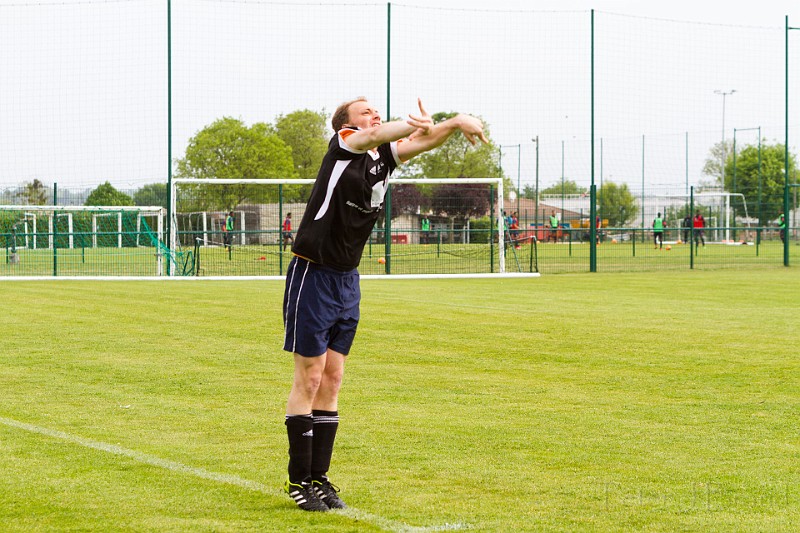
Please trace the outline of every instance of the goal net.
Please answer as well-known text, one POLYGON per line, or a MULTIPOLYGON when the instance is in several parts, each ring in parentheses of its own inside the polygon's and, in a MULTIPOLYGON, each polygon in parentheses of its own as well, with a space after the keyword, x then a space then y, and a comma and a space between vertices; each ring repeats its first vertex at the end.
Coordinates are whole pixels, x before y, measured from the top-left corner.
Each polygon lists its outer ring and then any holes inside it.
POLYGON ((166 274, 163 251, 167 248, 163 243, 165 208, 150 206, 52 206, 30 205, 0 205, 0 234, 5 252, 5 274, 21 276, 89 276, 106 275, 157 276, 166 274))
MULTIPOLYGON (((601 220, 601 237, 616 241, 649 240, 654 219, 660 216, 665 226, 664 237, 665 242, 688 242, 691 236, 692 220, 698 212, 705 220, 704 238, 707 243, 732 244, 750 241, 754 238, 758 223, 751 212, 744 194, 721 191, 705 191, 692 194, 661 192, 649 192, 644 195, 637 191, 631 195, 632 203, 604 201, 602 188, 598 193, 597 217, 601 220)), ((591 198, 588 193, 561 195, 541 195, 541 212, 558 212, 562 223, 569 228, 570 234, 565 237, 573 241, 587 241, 591 198)))
POLYGON ((694 192, 694 195, 680 194, 646 196, 643 203, 644 219, 648 225, 660 212, 667 223, 666 239, 687 242, 690 236, 690 222, 697 213, 701 214, 705 222, 704 238, 707 243, 732 244, 754 239, 752 226, 758 222, 751 218, 744 194, 719 191, 694 192))
MULTIPOLYGON (((502 179, 494 178, 458 178, 454 179, 393 179, 384 205, 391 217, 380 216, 364 249, 359 271, 363 275, 422 276, 465 276, 498 275, 511 270, 518 272, 536 272, 535 241, 517 229, 512 233, 505 228, 502 179)), ((180 178, 172 180, 172 230, 170 238, 173 249, 197 249, 197 276, 283 276, 290 260, 292 239, 305 213, 306 201, 314 179, 195 179, 180 178), (233 211, 233 231, 225 231, 225 220, 233 211), (291 225, 291 239, 282 228, 287 218, 291 225)))

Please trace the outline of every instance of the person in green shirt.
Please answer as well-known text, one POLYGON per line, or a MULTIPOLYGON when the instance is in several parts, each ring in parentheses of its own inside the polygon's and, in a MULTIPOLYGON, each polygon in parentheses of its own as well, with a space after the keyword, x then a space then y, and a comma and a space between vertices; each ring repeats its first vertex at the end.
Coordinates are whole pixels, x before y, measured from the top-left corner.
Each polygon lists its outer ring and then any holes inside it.
POLYGON ((229 251, 232 244, 232 240, 234 225, 234 212, 230 211, 226 217, 225 222, 223 229, 223 239, 224 245, 229 251))
POLYGON ((559 222, 557 217, 555 211, 552 211, 549 218, 550 222, 550 238, 554 241, 552 242, 557 242, 558 238, 558 230, 559 222))
POLYGON ((663 218, 661 218, 661 213, 659 212, 654 220, 652 225, 653 229, 654 244, 656 249, 660 249, 663 248, 663 236, 665 225, 663 218))
POLYGON ((780 238, 782 243, 785 241, 786 229, 785 215, 782 212, 779 217, 779 222, 778 226, 780 231, 779 232, 780 238))
POLYGON ((421 240, 423 244, 428 244, 429 240, 430 225, 430 221, 425 214, 421 220, 421 240))

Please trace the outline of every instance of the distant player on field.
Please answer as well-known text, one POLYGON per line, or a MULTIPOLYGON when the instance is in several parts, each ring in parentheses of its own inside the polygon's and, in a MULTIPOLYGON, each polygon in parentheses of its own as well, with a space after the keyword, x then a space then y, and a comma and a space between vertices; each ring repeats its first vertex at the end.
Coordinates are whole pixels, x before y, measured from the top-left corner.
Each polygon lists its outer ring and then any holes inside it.
POLYGON ((223 242, 226 249, 230 250, 232 244, 232 240, 235 220, 234 217, 234 212, 230 211, 226 217, 225 222, 223 228, 223 242))
POLYGON ((365 245, 381 211, 390 173, 400 164, 419 154, 439 146, 458 130, 473 144, 478 140, 487 142, 481 121, 469 115, 458 115, 435 125, 419 100, 419 116, 410 115, 408 120, 384 123, 374 105, 362 97, 340 105, 331 119, 334 131, 292 245, 293 258, 288 267, 284 300, 285 350, 294 353, 294 378, 287 405, 285 422, 289 441, 288 477, 283 488, 303 511, 323 511, 346 506, 327 477, 339 421, 338 398, 346 358, 352 345, 359 319, 360 288, 357 268, 365 245))
POLYGON ((661 217, 661 213, 659 212, 654 220, 652 224, 653 230, 654 244, 656 249, 660 249, 663 248, 664 221, 661 217))
POLYGON ((692 219, 691 215, 688 211, 682 222, 683 242, 688 244, 690 237, 689 232, 691 231, 692 225, 692 219))
POLYGON ((291 222, 292 214, 288 212, 282 226, 283 248, 284 252, 289 242, 294 243, 294 239, 292 233, 292 227, 291 222))
POLYGON ((427 215, 423 215, 423 217, 421 220, 421 242, 424 244, 428 244, 430 236, 430 232, 431 226, 430 221, 427 215))
POLYGON ((557 217, 555 211, 552 211, 549 218, 550 226, 550 233, 549 238, 553 240, 553 242, 558 242, 558 228, 559 222, 557 217))
POLYGON ((703 216, 699 210, 698 210, 693 220, 693 231, 695 243, 696 248, 701 242, 703 246, 705 246, 704 231, 705 224, 705 220, 703 216))

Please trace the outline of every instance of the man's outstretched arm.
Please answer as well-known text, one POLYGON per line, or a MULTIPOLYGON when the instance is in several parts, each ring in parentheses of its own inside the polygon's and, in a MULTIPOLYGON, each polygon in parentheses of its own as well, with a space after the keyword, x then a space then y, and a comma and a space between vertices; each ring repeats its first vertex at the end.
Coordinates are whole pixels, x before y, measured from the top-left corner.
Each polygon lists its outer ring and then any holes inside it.
POLYGON ((469 115, 460 114, 433 126, 428 134, 418 130, 407 140, 398 144, 398 155, 402 161, 407 161, 415 156, 440 146, 456 131, 461 131, 470 143, 475 145, 478 140, 488 144, 488 140, 483 133, 483 125, 480 120, 469 115))
MULTIPOLYGON (((420 99, 417 99, 420 111, 420 116, 410 115, 406 121, 395 121, 383 123, 378 126, 361 129, 349 135, 345 141, 350 147, 359 150, 367 150, 375 148, 385 143, 399 140, 407 137, 417 132, 421 135, 428 135, 433 127, 432 117, 424 110, 420 99)), ((372 110, 366 109, 365 112, 369 113, 372 110)))

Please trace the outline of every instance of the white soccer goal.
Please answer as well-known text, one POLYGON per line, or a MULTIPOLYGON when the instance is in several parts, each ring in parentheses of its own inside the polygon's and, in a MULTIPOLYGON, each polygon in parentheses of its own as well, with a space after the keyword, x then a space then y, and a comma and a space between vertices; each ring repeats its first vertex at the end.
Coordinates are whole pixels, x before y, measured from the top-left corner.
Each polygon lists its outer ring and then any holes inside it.
MULTIPOLYGON (((192 231, 196 228, 202 236, 202 246, 213 246, 222 244, 221 239, 214 237, 220 234, 223 230, 228 212, 222 211, 201 211, 185 213, 178 212, 172 217, 176 222, 176 229, 177 233, 192 231)), ((248 229, 246 221, 246 213, 242 211, 234 211, 234 217, 235 221, 234 230, 240 241, 235 244, 246 244, 240 239, 247 233, 248 229)))
MULTIPOLYGON (((286 254, 281 245, 282 236, 279 219, 289 211, 293 212, 293 231, 299 225, 305 206, 305 194, 302 203, 296 198, 285 199, 277 193, 291 186, 305 186, 315 183, 313 179, 208 179, 176 178, 172 180, 171 201, 172 223, 170 227, 169 243, 172 250, 191 245, 205 247, 209 245, 209 223, 207 213, 235 209, 238 226, 247 220, 246 231, 237 230, 242 247, 255 249, 250 260, 255 265, 270 259, 269 254, 286 254), (270 213, 268 223, 263 213, 270 213), (185 231, 188 223, 192 231, 185 231)), ((468 235, 472 230, 469 215, 454 224, 455 217, 449 217, 449 228, 440 208, 440 228, 435 231, 438 241, 428 240, 426 234, 427 253, 456 254, 452 250, 461 244, 461 254, 482 253, 487 257, 493 254, 495 263, 484 272, 421 273, 418 277, 429 277, 501 275, 506 273, 505 232, 496 228, 504 228, 503 181, 499 178, 442 178, 438 179, 390 179, 391 186, 404 185, 433 186, 449 184, 459 186, 481 184, 488 185, 486 191, 494 191, 486 212, 473 216, 486 218, 490 213, 493 218, 493 230, 485 230, 491 237, 484 236, 484 251, 464 252, 471 243, 468 235)), ((393 235, 391 245, 408 244, 407 250, 422 248, 420 237, 423 232, 416 226, 405 234, 393 235)), ((370 243, 365 251, 365 258, 370 252, 380 256, 385 243, 376 239, 375 244, 370 243)), ((415 210, 406 208, 402 216, 415 221, 423 216, 419 207, 415 210)), ((223 267, 228 268, 236 261, 230 252, 223 267)), ((405 274, 392 272, 391 277, 410 277, 405 274)), ((213 257, 212 252, 201 252, 201 256, 213 257)), ((242 257, 248 250, 236 250, 242 257)))
MULTIPOLYGON (((157 233, 162 235, 165 209, 158 206, 59 206, 37 205, 0 205, 0 212, 19 214, 21 227, 28 242, 33 242, 32 246, 25 245, 33 249, 37 248, 36 234, 38 233, 37 221, 46 218, 48 231, 51 235, 54 231, 54 224, 61 217, 66 220, 67 231, 61 233, 69 239, 69 248, 75 247, 75 236, 77 232, 73 221, 76 213, 85 213, 91 216, 92 247, 97 247, 98 220, 109 218, 115 220, 117 247, 122 247, 122 236, 127 228, 123 228, 123 213, 131 213, 136 215, 136 232, 141 232, 142 217, 152 217, 157 219, 157 233)), ((47 248, 52 248, 52 241, 48 240, 47 248)), ((87 228, 83 228, 80 233, 89 233, 87 228)), ((138 233, 136 244, 139 244, 138 233)))
MULTIPOLYGON (((749 228, 751 219, 747 210, 747 203, 744 194, 719 191, 711 191, 707 192, 698 192, 693 194, 694 209, 701 212, 705 218, 709 241, 732 245, 732 231, 736 224, 731 200, 738 197, 745 211, 736 213, 737 218, 743 218, 749 228)), ((692 200, 691 194, 675 194, 673 195, 657 195, 645 197, 644 210, 644 218, 647 224, 655 217, 657 212, 666 214, 671 210, 675 211, 687 208, 692 200)), ((679 225, 680 221, 671 221, 674 229, 682 229, 679 225)))
MULTIPOLYGON (((120 251, 143 246, 156 246, 158 241, 163 241, 166 210, 159 206, 63 206, 41 205, 0 205, 0 217, 3 221, 6 243, 35 252, 39 250, 53 250, 57 238, 60 243, 58 249, 116 249, 120 251), (143 230, 146 218, 151 225, 155 219, 155 227, 146 234, 143 230)), ((163 262, 161 253, 154 255, 156 275, 161 275, 163 262)))

